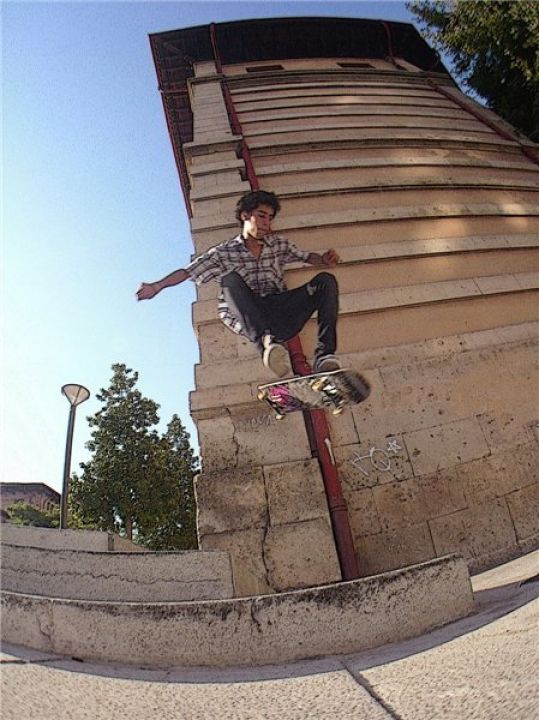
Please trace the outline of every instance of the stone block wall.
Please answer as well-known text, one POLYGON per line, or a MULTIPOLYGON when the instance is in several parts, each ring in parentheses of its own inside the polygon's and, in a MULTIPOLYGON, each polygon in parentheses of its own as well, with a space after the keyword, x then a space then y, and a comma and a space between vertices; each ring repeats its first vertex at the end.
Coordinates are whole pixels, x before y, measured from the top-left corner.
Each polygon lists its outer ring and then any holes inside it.
MULTIPOLYGON (((316 460, 298 459, 262 466, 255 464, 201 473, 196 482, 199 543, 206 549, 227 549, 231 556, 235 590, 238 595, 254 595, 324 584, 340 580, 340 570, 335 548, 320 471, 316 460)), ((304 431, 298 420, 296 428, 290 428, 290 437, 300 437, 304 431)), ((296 456, 308 454, 308 449, 298 443, 296 456)), ((258 415, 253 418, 266 417, 270 426, 277 422, 268 415, 258 415)), ((246 420, 230 419, 231 427, 246 420)), ((270 437, 268 442, 275 447, 275 438, 270 437)))
MULTIPOLYGON (((258 57, 255 69, 248 60, 218 70, 211 61, 196 63, 188 84, 194 118, 193 139, 181 148, 188 172, 194 253, 201 252, 239 232, 233 216, 238 196, 250 189, 239 142, 246 142, 260 187, 277 192, 283 204, 274 228, 306 250, 338 249, 342 261, 333 271, 340 285, 339 352, 345 364, 365 371, 374 389, 368 402, 330 421, 333 448, 348 507, 361 570, 365 576, 455 551, 463 553, 472 569, 481 569, 537 544, 537 439, 533 430, 539 416, 534 356, 537 335, 539 272, 539 171, 537 147, 494 115, 458 92, 447 75, 423 71, 408 62, 362 58, 361 70, 342 66, 358 58, 313 58, 272 60, 265 71, 258 57), (225 81, 242 133, 234 134, 222 91, 225 81)), ((221 325, 216 312, 217 285, 198 287, 192 316, 201 352, 190 408, 198 429, 203 469, 197 484, 199 546, 230 551, 237 594, 261 593, 336 581, 340 576, 319 466, 311 448, 301 414, 279 423, 256 398, 257 385, 272 379, 250 344, 221 325)), ((292 265, 287 274, 288 287, 298 287, 314 274, 314 269, 292 265)), ((312 356, 316 327, 313 319, 300 335, 308 359, 312 356)))
POLYGON ((530 550, 539 545, 539 445, 537 436, 539 376, 533 359, 537 351, 534 326, 521 326, 505 331, 506 341, 512 334, 514 341, 500 344, 500 334, 491 331, 439 341, 439 345, 407 347, 408 356, 417 355, 414 363, 392 364, 396 357, 384 357, 382 353, 358 356, 372 380, 374 392, 363 407, 354 408, 346 418, 332 420, 335 453, 348 504, 356 546, 363 574, 380 572, 452 552, 462 554, 474 572, 530 550), (465 347, 467 342, 481 347, 455 350, 459 344, 465 347))

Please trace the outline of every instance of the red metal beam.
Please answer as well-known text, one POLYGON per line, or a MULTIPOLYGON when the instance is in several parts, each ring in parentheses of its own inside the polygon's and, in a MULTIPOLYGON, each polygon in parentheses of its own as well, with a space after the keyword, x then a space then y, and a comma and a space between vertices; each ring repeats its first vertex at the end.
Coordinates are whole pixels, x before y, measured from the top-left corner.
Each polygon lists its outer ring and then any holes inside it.
POLYGON ((397 68, 397 64, 394 55, 393 51, 393 47, 392 36, 390 27, 387 22, 381 21, 386 33, 387 43, 388 57, 391 63, 397 68))
POLYGON ((489 118, 485 114, 481 109, 471 106, 464 100, 452 94, 444 87, 439 85, 434 81, 429 78, 428 84, 445 97, 455 103, 462 109, 469 113, 481 122, 496 132, 499 136, 503 138, 519 144, 520 149, 524 155, 534 163, 539 165, 539 158, 538 154, 526 146, 522 145, 514 135, 507 131, 489 118))

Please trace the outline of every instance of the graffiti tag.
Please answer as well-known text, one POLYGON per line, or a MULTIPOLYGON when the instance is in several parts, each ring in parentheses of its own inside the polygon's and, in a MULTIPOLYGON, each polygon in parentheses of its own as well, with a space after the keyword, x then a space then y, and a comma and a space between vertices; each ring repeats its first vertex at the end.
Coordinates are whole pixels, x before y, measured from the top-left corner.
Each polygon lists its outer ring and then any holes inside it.
POLYGON ((355 453, 353 459, 349 462, 358 470, 367 477, 369 476, 369 470, 365 469, 365 464, 370 463, 371 468, 381 472, 390 472, 392 468, 391 459, 404 449, 399 444, 396 438, 390 438, 387 443, 385 448, 379 448, 373 445, 366 454, 355 453))

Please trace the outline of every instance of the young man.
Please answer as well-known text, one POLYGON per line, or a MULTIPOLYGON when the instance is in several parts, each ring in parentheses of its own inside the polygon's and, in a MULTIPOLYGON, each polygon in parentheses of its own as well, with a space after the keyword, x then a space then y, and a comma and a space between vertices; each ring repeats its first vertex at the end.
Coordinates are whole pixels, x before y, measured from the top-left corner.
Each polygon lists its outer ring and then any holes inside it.
POLYGON ((282 344, 296 335, 303 327, 314 312, 318 311, 318 337, 313 368, 315 372, 339 369, 340 365, 334 354, 336 349, 336 327, 338 307, 338 285, 333 275, 323 272, 301 287, 288 291, 283 278, 285 264, 301 261, 314 266, 334 266, 340 261, 337 253, 331 249, 321 255, 301 250, 285 238, 272 232, 271 223, 280 209, 279 200, 274 193, 259 190, 245 194, 237 203, 236 216, 242 228, 239 235, 214 247, 197 257, 183 269, 178 269, 155 283, 142 283, 137 292, 138 300, 150 299, 163 289, 191 279, 198 284, 214 280, 219 282, 221 288, 218 310, 220 319, 233 331, 244 336, 257 345, 265 366, 269 368, 279 377, 292 374, 288 352, 282 344))

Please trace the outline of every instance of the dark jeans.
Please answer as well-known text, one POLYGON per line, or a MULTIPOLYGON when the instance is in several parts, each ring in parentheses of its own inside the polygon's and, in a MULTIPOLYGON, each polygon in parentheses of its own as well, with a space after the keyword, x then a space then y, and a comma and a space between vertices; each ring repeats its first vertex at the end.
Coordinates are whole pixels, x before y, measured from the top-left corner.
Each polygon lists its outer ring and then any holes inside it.
POLYGON ((263 351, 262 338, 265 333, 271 334, 276 342, 283 343, 298 334, 316 310, 318 313, 318 340, 315 352, 315 360, 324 355, 334 353, 336 349, 336 328, 338 308, 338 285, 334 276, 326 272, 319 273, 308 283, 298 288, 272 295, 261 297, 253 292, 238 273, 232 272, 222 278, 221 285, 224 296, 231 313, 238 319, 243 328, 243 334, 258 346, 259 350, 263 351))

